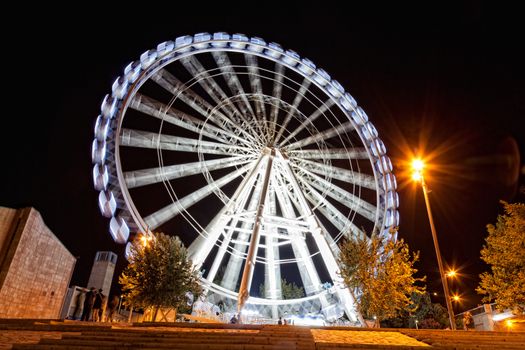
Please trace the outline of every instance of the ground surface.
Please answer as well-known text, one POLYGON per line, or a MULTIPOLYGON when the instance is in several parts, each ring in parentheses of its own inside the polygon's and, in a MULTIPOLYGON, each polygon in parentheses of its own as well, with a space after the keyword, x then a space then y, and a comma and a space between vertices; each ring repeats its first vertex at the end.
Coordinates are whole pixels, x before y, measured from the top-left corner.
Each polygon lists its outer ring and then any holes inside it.
POLYGON ((370 329, 335 327, 314 327, 263 325, 238 325, 191 323, 152 323, 130 324, 125 323, 111 324, 70 321, 65 322, 49 320, 0 320, 0 349, 145 349, 196 349, 219 350, 227 349, 250 350, 279 350, 302 349, 322 350, 331 349, 455 349, 459 350, 476 349, 496 349, 501 350, 525 348, 525 332, 492 332, 395 329, 370 329))

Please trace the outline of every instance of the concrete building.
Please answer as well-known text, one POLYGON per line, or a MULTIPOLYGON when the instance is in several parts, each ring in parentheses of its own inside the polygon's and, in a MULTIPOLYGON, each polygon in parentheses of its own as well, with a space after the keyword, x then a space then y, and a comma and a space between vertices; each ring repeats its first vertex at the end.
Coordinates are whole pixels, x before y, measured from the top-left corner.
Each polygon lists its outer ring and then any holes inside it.
POLYGON ((45 224, 39 212, 33 208, 15 209, 0 207, 0 318, 59 318, 62 305, 75 266, 76 260, 45 224))
POLYGON ((95 256, 91 272, 88 283, 86 287, 76 286, 72 286, 68 289, 61 314, 61 318, 66 319, 80 319, 83 308, 84 295, 91 287, 95 287, 97 289, 102 289, 107 301, 110 294, 110 290, 117 260, 117 256, 115 253, 108 251, 98 251, 95 256))
POLYGON ((117 255, 115 253, 108 251, 100 251, 96 253, 88 283, 86 287, 89 288, 94 287, 97 289, 102 289, 104 294, 109 297, 109 295, 112 282, 117 259, 117 255))

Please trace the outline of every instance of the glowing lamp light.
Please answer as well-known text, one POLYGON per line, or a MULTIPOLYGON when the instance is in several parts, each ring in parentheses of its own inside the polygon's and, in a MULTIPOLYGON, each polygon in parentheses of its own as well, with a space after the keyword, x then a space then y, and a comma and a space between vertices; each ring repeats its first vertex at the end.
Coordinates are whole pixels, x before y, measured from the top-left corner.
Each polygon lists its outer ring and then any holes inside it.
POLYGON ((140 238, 141 245, 144 247, 147 247, 152 239, 152 237, 148 235, 142 235, 140 238))
POLYGON ((422 176, 421 172, 416 172, 412 173, 412 180, 416 182, 418 182, 422 180, 422 176))
POLYGON ((513 324, 513 321, 511 320, 507 320, 506 319, 505 324, 509 329, 512 328, 513 324))
POLYGON ((423 173, 424 163, 421 159, 417 158, 412 160, 411 167, 413 172, 412 173, 412 179, 417 182, 421 181, 423 177, 423 173))
POLYGON ((457 302, 459 302, 461 298, 460 297, 459 295, 453 295, 452 299, 457 302))
POLYGON ((451 270, 447 272, 447 277, 448 277, 452 278, 457 276, 457 272, 455 270, 451 270))
POLYGON ((424 167, 424 163, 421 159, 417 158, 418 159, 413 159, 412 164, 412 169, 416 172, 417 172, 421 173, 424 167))

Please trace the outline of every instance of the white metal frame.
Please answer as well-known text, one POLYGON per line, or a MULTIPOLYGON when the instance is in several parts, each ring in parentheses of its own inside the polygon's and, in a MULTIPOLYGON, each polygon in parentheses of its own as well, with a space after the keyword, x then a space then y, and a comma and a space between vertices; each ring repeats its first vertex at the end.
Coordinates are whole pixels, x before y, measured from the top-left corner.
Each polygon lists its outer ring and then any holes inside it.
POLYGON ((337 303, 355 323, 360 323, 352 295, 339 276, 337 243, 340 238, 365 234, 354 222, 355 214, 370 222, 370 231, 381 234, 398 225, 399 219, 395 177, 384 145, 366 114, 340 84, 307 59, 290 50, 286 51, 276 44, 238 34, 216 33, 201 33, 194 36, 185 36, 163 43, 141 55, 140 60, 130 63, 112 86, 112 93, 105 97, 95 127, 95 138, 92 149, 94 167, 93 174, 102 213, 110 219, 110 232, 118 243, 127 243, 130 232, 155 230, 177 216, 183 215, 198 233, 189 247, 190 256, 196 268, 202 268, 214 247, 218 247, 203 283, 209 292, 237 301, 239 312, 247 304, 270 306, 271 317, 277 318, 282 305, 307 304, 315 299, 325 311, 337 303), (131 193, 134 189, 162 183, 173 201, 146 216, 140 212, 131 193), (158 166, 124 171, 121 155, 122 148, 151 149, 157 152, 158 166), (303 299, 282 300, 281 275, 284 264, 296 264, 306 295, 303 299), (206 200, 210 196, 217 196, 224 205, 207 223, 198 222, 189 212, 194 205, 206 200), (125 119, 129 111, 157 119, 161 126, 158 133, 126 126, 125 119), (172 183, 201 173, 207 183, 197 190, 181 196, 172 183), (255 264, 264 264, 265 298, 249 297, 255 264), (173 96, 168 104, 143 93, 143 85, 151 81, 173 96), (185 152, 198 155, 198 161, 164 164, 164 152, 185 152), (314 258, 318 253, 334 285, 329 294, 323 287, 314 258), (184 68, 191 78, 183 81, 168 68, 175 64, 184 68), (165 124, 199 136, 175 135, 163 132, 165 124), (371 170, 339 166, 342 160, 348 164, 366 162, 371 170), (280 248, 285 246, 292 250, 294 258, 281 258, 280 248), (214 283, 220 267, 226 261, 226 271, 219 284, 214 283), (364 200, 362 191, 373 191, 376 200, 364 200), (237 186, 233 194, 222 189, 233 184, 237 186), (330 228, 324 226, 322 221, 329 222, 330 228))

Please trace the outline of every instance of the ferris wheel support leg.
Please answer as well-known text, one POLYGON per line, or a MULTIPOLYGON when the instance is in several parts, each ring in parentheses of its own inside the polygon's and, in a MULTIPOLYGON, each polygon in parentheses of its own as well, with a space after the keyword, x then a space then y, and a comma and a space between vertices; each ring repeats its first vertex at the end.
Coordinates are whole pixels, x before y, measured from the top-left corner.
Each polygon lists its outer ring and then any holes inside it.
MULTIPOLYGON (((299 257, 298 264, 298 268, 303 285, 307 296, 317 293, 320 288, 320 280, 312 260, 308 253, 305 241, 297 239, 298 240, 292 240, 292 248, 295 256, 299 257)), ((294 211, 293 206, 289 197, 286 193, 288 192, 280 180, 274 177, 276 184, 278 184, 278 190, 276 194, 280 204, 284 217, 292 219, 296 218, 294 211)), ((295 230, 291 230, 289 234, 299 237, 303 234, 295 230)))
MULTIPOLYGON (((265 238, 270 241, 265 250, 266 255, 265 276, 265 297, 271 299, 282 299, 282 291, 280 267, 276 262, 279 258, 278 238, 270 237, 265 238)), ((271 215, 277 215, 275 192, 274 187, 270 187, 269 191, 270 191, 268 200, 270 205, 269 211, 271 215)), ((273 320, 278 318, 278 309, 277 305, 272 305, 271 311, 273 320)), ((273 226, 268 229, 275 235, 277 235, 277 226, 273 226)))
POLYGON ((303 211, 308 214, 307 220, 309 224, 312 235, 319 249, 322 258, 326 266, 330 276, 336 288, 336 292, 347 314, 351 321, 357 322, 359 318, 358 318, 354 300, 348 289, 346 288, 340 275, 340 271, 334 256, 330 248, 324 235, 329 235, 323 231, 313 212, 309 206, 308 202, 300 188, 297 180, 289 164, 290 163, 285 164, 286 174, 288 175, 288 179, 297 193, 297 199, 302 210, 303 211))
MULTIPOLYGON (((222 285, 228 289, 235 290, 239 279, 241 269, 248 246, 248 244, 236 243, 233 250, 238 254, 231 254, 227 266, 225 273, 222 280, 222 285)), ((248 203, 248 211, 256 212, 256 211, 261 190, 261 186, 255 185, 255 181, 260 181, 264 169, 261 165, 258 172, 254 174, 253 178, 249 186, 247 186, 248 191, 246 191, 240 196, 238 208, 244 208, 250 196, 250 200, 248 203), (249 190, 253 188, 253 193, 249 190)), ((241 223, 240 232, 244 232, 247 230, 253 230, 253 223, 251 224, 245 220, 241 223)), ((237 227, 237 221, 230 226, 237 227)), ((245 241, 249 241, 247 237, 245 241)))
POLYGON ((257 160, 257 162, 250 172, 248 176, 245 177, 235 192, 226 206, 222 208, 206 228, 204 231, 209 232, 208 236, 200 235, 192 243, 188 248, 188 255, 196 268, 200 268, 202 264, 216 242, 221 232, 227 224, 228 218, 227 214, 238 204, 239 198, 245 198, 245 192, 249 190, 255 180, 261 164, 262 157, 257 160))
POLYGON ((264 208, 272 167, 275 150, 271 148, 271 154, 267 154, 268 160, 266 167, 264 180, 259 199, 259 202, 255 219, 254 228, 250 241, 250 243, 239 290, 238 303, 237 309, 239 314, 243 310, 245 303, 249 296, 249 292, 251 285, 260 237, 259 236, 262 223, 262 217, 264 212, 264 208))
POLYGON ((335 290, 344 308, 347 315, 352 322, 359 322, 362 324, 360 316, 355 307, 355 301, 347 287, 345 286, 342 278, 340 275, 340 271, 334 256, 324 236, 324 234, 319 226, 317 226, 316 232, 313 232, 313 236, 316 243, 320 250, 324 262, 327 268, 331 278, 334 284, 335 290))
MULTIPOLYGON (((214 260, 209 272, 207 276, 208 281, 212 283, 222 262, 228 246, 229 245, 235 228, 239 220, 236 218, 231 221, 230 227, 225 234, 224 239, 214 260)), ((243 187, 243 189, 237 199, 236 208, 244 208, 248 199, 250 190, 253 186, 257 176, 251 176, 247 181, 247 185, 243 187)), ((227 275, 232 269, 228 263, 228 268, 226 272, 222 278, 224 279, 222 281, 224 285, 225 280, 230 282, 231 278, 227 279, 227 275)), ((239 249, 244 253, 246 247, 239 247, 236 245, 234 249, 239 249)), ((225 229, 223 227, 221 230, 225 229)), ((230 257, 233 258, 233 255, 230 257)))

